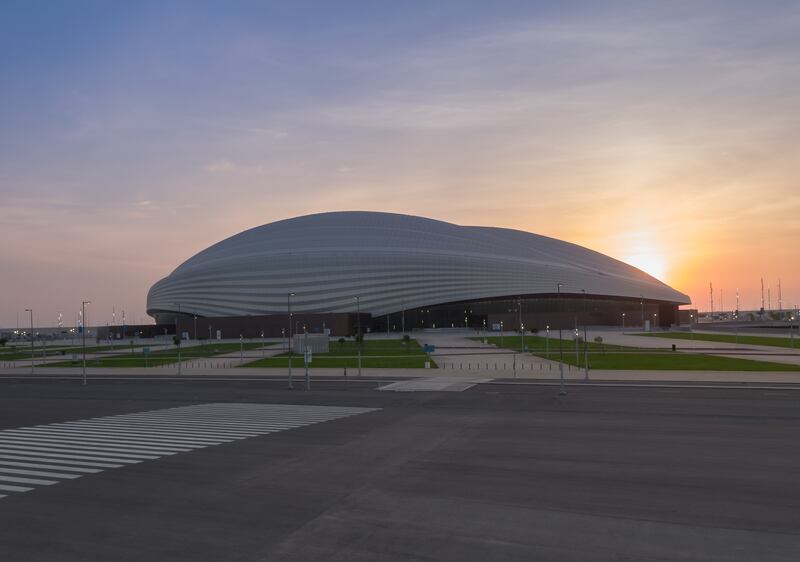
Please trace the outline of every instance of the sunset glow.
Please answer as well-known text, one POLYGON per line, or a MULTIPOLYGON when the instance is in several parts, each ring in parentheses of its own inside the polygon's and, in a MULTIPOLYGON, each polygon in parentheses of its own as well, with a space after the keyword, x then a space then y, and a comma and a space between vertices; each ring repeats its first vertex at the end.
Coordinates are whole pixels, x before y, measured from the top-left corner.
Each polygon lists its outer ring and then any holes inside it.
POLYGON ((775 288, 781 278, 785 307, 800 303, 800 185, 800 128, 795 118, 800 91, 800 12, 792 3, 708 5, 622 2, 598 10, 593 2, 564 7, 522 3, 516 10, 489 10, 480 3, 458 8, 424 4, 303 8, 242 5, 133 3, 116 12, 113 3, 73 11, 66 2, 50 10, 6 9, 0 24, 0 61, 5 79, 0 89, 0 224, 3 295, 0 325, 14 325, 24 308, 33 306, 42 326, 73 317, 83 300, 92 300, 90 322, 111 322, 112 309, 144 322, 146 289, 185 259, 213 243, 251 227, 294 216, 330 210, 378 210, 426 216, 461 224, 515 228, 574 242, 635 265, 691 297, 698 308, 709 309, 709 281, 731 296, 739 287, 743 309, 760 307, 760 278, 775 288))

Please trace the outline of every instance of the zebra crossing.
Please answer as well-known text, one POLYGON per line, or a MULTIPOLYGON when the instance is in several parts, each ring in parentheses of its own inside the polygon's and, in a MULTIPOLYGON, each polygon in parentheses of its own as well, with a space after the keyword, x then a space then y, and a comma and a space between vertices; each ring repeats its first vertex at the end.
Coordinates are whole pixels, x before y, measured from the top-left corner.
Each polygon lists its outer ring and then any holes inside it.
POLYGON ((10 429, 0 431, 0 498, 105 471, 194 450, 370 412, 375 408, 271 404, 209 403, 10 429))

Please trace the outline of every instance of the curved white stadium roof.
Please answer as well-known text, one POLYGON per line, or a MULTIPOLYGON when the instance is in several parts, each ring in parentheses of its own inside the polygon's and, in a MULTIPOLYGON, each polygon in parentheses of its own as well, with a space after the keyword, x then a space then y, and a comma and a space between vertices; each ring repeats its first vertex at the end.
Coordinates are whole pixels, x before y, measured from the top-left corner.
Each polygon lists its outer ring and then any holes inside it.
POLYGON ((378 315, 442 303, 493 298, 555 293, 560 282, 562 294, 580 294, 583 289, 588 295, 639 298, 685 304, 690 302, 688 297, 634 267, 578 245, 522 231, 501 228, 462 226, 420 217, 378 212, 331 212, 283 220, 248 230, 222 241, 193 256, 150 289, 147 300, 148 313, 180 311, 201 316, 237 316, 287 313, 287 293, 293 292, 292 307, 294 312, 356 312, 355 295, 359 295, 361 311, 378 315))

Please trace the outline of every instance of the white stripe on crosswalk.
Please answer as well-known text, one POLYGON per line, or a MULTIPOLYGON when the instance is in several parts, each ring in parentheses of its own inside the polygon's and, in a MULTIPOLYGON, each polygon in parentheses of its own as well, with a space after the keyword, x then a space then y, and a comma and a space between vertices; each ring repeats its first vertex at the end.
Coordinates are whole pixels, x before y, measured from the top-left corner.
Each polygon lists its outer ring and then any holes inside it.
MULTIPOLYGON (((121 429, 113 429, 97 427, 82 429, 74 428, 70 429, 55 428, 47 433, 67 435, 89 436, 93 435, 102 436, 113 436, 128 439, 142 439, 154 443, 172 442, 178 444, 184 443, 210 445, 233 441, 234 440, 229 438, 223 439, 206 439, 187 437, 183 437, 171 434, 160 434, 153 432, 130 431, 121 429)), ((47 428, 43 427, 35 429, 47 432, 47 428)))
POLYGON ((34 489, 32 488, 26 487, 0 484, 0 490, 10 492, 26 492, 34 489))
POLYGON ((7 449, 0 447, 0 454, 7 454, 20 455, 29 454, 41 457, 52 457, 60 459, 72 459, 76 461, 98 461, 112 463, 135 464, 143 461, 142 460, 136 459, 125 459, 96 456, 77 455, 61 453, 53 453, 45 451, 39 451, 28 453, 24 450, 7 449))
POLYGON ((245 403, 228 404, 215 403, 179 407, 10 429, 0 431, 0 492, 27 492, 38 486, 47 486, 66 480, 74 480, 86 475, 204 448, 370 412, 375 409, 331 406, 306 406, 245 403))
MULTIPOLYGON (((6 430, 9 434, 35 437, 45 435, 50 435, 68 438, 75 438, 101 440, 105 440, 114 439, 115 442, 136 445, 153 445, 158 446, 163 445, 167 442, 172 443, 172 440, 127 436, 115 433, 111 433, 54 429, 48 431, 47 428, 32 428, 24 430, 6 430)), ((200 441, 199 443, 205 445, 215 443, 212 441, 200 441)), ((196 442, 186 442, 186 445, 196 444, 196 442)))
POLYGON ((90 460, 101 460, 115 462, 126 462, 146 460, 152 460, 160 457, 151 455, 115 455, 112 457, 105 457, 101 455, 115 454, 112 452, 87 449, 82 449, 77 447, 67 448, 41 447, 35 446, 0 443, 0 452, 13 452, 18 453, 22 451, 31 451, 45 453, 55 452, 62 456, 66 454, 73 454, 80 453, 90 455, 84 457, 78 456, 72 458, 86 458, 90 460))
POLYGON ((99 423, 93 426, 100 427, 107 427, 132 428, 141 431, 156 429, 175 431, 181 434, 187 434, 196 435, 206 431, 209 436, 217 436, 235 439, 254 436, 259 434, 253 432, 245 431, 222 430, 213 424, 203 425, 182 424, 170 423, 166 425, 162 422, 138 422, 133 420, 129 422, 121 421, 99 423))
POLYGON ((8 468, 4 466, 0 466, 0 476, 7 474, 15 474, 31 476, 40 476, 56 478, 71 479, 79 478, 82 475, 78 474, 61 473, 55 472, 41 471, 12 468, 8 468))
POLYGON ((92 468, 46 464, 27 462, 23 462, 4 460, 0 460, 0 470, 2 470, 6 467, 17 467, 43 469, 59 470, 64 471, 85 473, 89 474, 101 472, 101 469, 92 468))
POLYGON ((12 482, 25 484, 44 485, 50 485, 58 483, 56 480, 50 480, 36 479, 8 476, 0 473, 0 481, 12 482))
POLYGON ((157 446, 159 447, 130 444, 124 442, 110 441, 106 439, 85 438, 75 439, 67 439, 60 436, 44 437, 30 437, 26 435, 12 435, 6 436, 0 435, 0 443, 5 442, 30 443, 34 444, 45 443, 50 443, 76 445, 84 445, 99 449, 110 450, 121 450, 120 447, 133 452, 151 453, 155 454, 168 453, 187 452, 194 447, 169 447, 157 446))

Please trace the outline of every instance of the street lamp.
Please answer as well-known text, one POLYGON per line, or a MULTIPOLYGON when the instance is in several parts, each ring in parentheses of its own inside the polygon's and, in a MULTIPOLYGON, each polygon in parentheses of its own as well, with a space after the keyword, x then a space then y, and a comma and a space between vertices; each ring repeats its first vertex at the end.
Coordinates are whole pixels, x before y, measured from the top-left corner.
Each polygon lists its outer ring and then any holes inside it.
POLYGON ((521 298, 517 300, 518 307, 519 321, 521 340, 521 352, 524 352, 525 349, 524 344, 524 326, 522 320, 522 303, 521 298))
POLYGON ((358 376, 361 376, 361 346, 363 338, 361 334, 360 311, 360 296, 356 295, 354 298, 356 302, 357 308, 357 333, 356 340, 357 346, 358 376))
POLYGON ((625 322, 626 314, 624 311, 622 314, 622 329, 623 333, 625 329, 625 322))
MULTIPOLYGON (((559 365, 560 373, 560 380, 559 395, 563 396, 567 394, 565 387, 564 381, 563 362, 563 346, 562 333, 561 322, 559 322, 559 351, 560 361, 559 365)), ((559 312, 561 311, 560 302, 560 292, 562 284, 557 282, 557 298, 559 306, 558 305, 559 312)))
POLYGON ((304 323, 303 327, 304 333, 304 342, 303 346, 304 350, 304 363, 305 375, 306 391, 310 390, 310 380, 308 364, 309 362, 308 334, 307 327, 304 323))
POLYGON ((82 316, 83 320, 82 331, 82 336, 83 358, 82 362, 83 374, 83 385, 87 385, 86 370, 86 322, 85 307, 87 304, 91 304, 91 301, 82 301, 82 316))
POLYGON ((175 342, 177 349, 177 367, 178 371, 177 374, 181 376, 181 371, 182 367, 181 362, 181 344, 182 338, 180 332, 179 322, 179 318, 181 311, 181 305, 177 303, 177 308, 178 312, 175 317, 175 342))
POLYGON ((287 292, 287 315, 289 328, 288 333, 288 350, 289 356, 288 379, 288 388, 291 389, 293 388, 292 381, 292 322, 291 301, 291 297, 296 294, 292 292, 287 292))
POLYGON ((585 380, 589 380, 588 353, 588 332, 587 328, 588 314, 588 307, 586 299, 586 293, 585 289, 581 289, 583 294, 584 308, 584 360, 585 376, 585 380))
POLYGON ((549 340, 550 326, 546 324, 546 357, 549 361, 549 340))
POLYGON ((33 313, 33 309, 26 309, 24 310, 30 312, 30 322, 31 328, 30 332, 31 340, 31 374, 35 373, 34 372, 34 357, 35 353, 34 346, 34 340, 33 313))
POLYGON ((644 332, 645 328, 645 323, 644 308, 644 304, 643 295, 640 295, 641 299, 641 315, 642 329, 644 332))
POLYGON ((503 345, 503 328, 504 324, 503 320, 500 320, 500 346, 502 349, 503 345))

